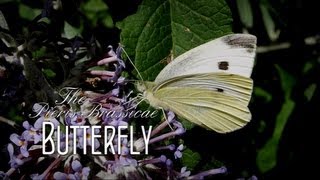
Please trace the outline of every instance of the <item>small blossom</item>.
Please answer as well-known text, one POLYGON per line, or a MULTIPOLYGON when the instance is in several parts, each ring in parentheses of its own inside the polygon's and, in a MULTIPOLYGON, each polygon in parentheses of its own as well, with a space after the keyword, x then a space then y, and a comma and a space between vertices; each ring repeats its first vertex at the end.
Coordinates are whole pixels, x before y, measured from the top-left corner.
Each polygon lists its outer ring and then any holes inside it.
MULTIPOLYGON (((65 151, 66 145, 66 134, 62 132, 60 132, 60 149, 61 151, 65 151)), ((70 151, 73 145, 73 133, 69 133, 68 136, 68 143, 69 151, 70 151)), ((55 136, 57 136, 57 134, 55 131, 55 136)))
POLYGON ((0 171, 0 179, 5 180, 10 180, 9 176, 4 172, 2 171, 0 171))
POLYGON ((136 162, 138 161, 132 158, 130 157, 132 156, 120 156, 119 160, 119 164, 121 164, 123 166, 127 166, 131 165, 133 166, 137 166, 138 163, 136 162))
MULTIPOLYGON (((78 129, 77 134, 77 135, 79 139, 78 144, 77 146, 82 149, 83 147, 84 140, 85 140, 87 145, 92 146, 91 135, 92 137, 92 128, 88 128, 86 132, 85 137, 83 137, 83 129, 78 129)), ((94 140, 94 149, 96 149, 100 147, 100 143, 98 139, 96 137, 94 140)), ((99 134, 100 130, 99 129, 95 129, 95 134, 99 134)))
POLYGON ((26 139, 25 138, 14 133, 15 134, 11 134, 10 139, 10 140, 18 146, 20 147, 20 151, 21 153, 24 157, 28 157, 29 155, 29 153, 27 149, 28 143, 26 139))
POLYGON ((168 150, 172 151, 176 149, 176 146, 173 144, 169 144, 171 145, 163 146, 155 148, 155 150, 168 150))
POLYGON ((162 163, 166 163, 167 159, 168 158, 164 155, 161 155, 161 156, 157 158, 149 159, 142 160, 138 163, 141 165, 150 164, 162 163))
POLYGON ((187 167, 182 167, 180 171, 180 175, 177 177, 181 178, 185 178, 190 176, 191 172, 189 171, 187 171, 187 167))
POLYGON ((22 137, 23 137, 28 141, 34 141, 34 144, 37 144, 40 140, 41 142, 41 132, 40 134, 39 129, 35 128, 31 125, 30 125, 28 121, 24 121, 23 124, 23 126, 26 130, 22 133, 22 137))
POLYGON ((171 111, 168 111, 167 114, 167 119, 170 124, 175 118, 175 114, 171 111))
POLYGON ((24 161, 16 156, 14 154, 14 149, 12 145, 12 144, 9 143, 7 147, 7 149, 9 153, 10 160, 9 161, 10 167, 15 168, 17 168, 23 164, 24 164, 24 161))
POLYGON ((227 169, 224 167, 219 167, 221 168, 213 169, 201 172, 195 175, 189 176, 188 180, 189 179, 204 179, 204 177, 205 177, 218 174, 223 174, 227 172, 227 169))
POLYGON ((166 165, 168 170, 171 170, 173 166, 173 163, 171 159, 167 159, 166 161, 166 165))
POLYGON ((181 151, 182 151, 184 147, 183 144, 179 145, 178 147, 174 153, 175 159, 178 159, 182 157, 182 155, 181 151))
POLYGON ((53 179, 60 180, 77 180, 75 175, 74 174, 70 174, 58 172, 55 172, 53 177, 55 178, 53 179))
POLYGON ((73 170, 75 171, 75 174, 74 174, 77 180, 78 179, 87 179, 89 175, 90 171, 90 168, 88 167, 82 167, 81 163, 77 160, 74 160, 71 165, 73 170))
POLYGON ((128 122, 125 121, 125 117, 123 115, 123 111, 120 111, 119 107, 115 108, 109 111, 112 111, 113 113, 112 115, 108 115, 108 113, 105 113, 103 117, 103 124, 109 125, 110 126, 114 126, 116 128, 119 126, 128 126, 128 122))
POLYGON ((52 122, 54 124, 54 128, 55 128, 60 124, 58 120, 56 118, 49 116, 51 115, 46 115, 44 114, 40 116, 36 121, 34 125, 35 128, 37 129, 41 129, 42 127, 43 122, 52 122))
POLYGON ((74 173, 69 173, 55 172, 54 175, 54 179, 61 180, 68 180, 70 179, 75 180, 84 179, 88 179, 89 174, 90 172, 90 168, 88 167, 82 167, 81 163, 77 160, 75 160, 71 163, 71 167, 74 173))
POLYGON ((79 114, 76 114, 76 115, 70 118, 70 122, 72 126, 73 125, 80 126, 85 124, 86 122, 85 118, 79 114))
POLYGON ((97 64, 98 65, 107 65, 114 62, 118 62, 115 64, 114 63, 115 69, 115 71, 96 71, 96 70, 89 72, 93 75, 100 76, 101 79, 110 82, 117 82, 120 75, 122 71, 125 66, 124 62, 120 59, 121 55, 121 51, 120 50, 116 53, 112 50, 112 46, 109 46, 110 50, 108 53, 108 57, 98 61, 97 64))

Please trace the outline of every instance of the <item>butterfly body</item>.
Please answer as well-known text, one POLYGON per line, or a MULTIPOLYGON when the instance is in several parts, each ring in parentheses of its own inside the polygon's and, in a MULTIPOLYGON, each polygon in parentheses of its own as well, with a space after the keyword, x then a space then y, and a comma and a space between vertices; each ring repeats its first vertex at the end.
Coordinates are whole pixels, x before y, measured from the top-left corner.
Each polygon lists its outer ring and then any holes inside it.
POLYGON ((155 87, 155 83, 148 81, 147 81, 143 83, 138 83, 136 86, 139 91, 142 92, 142 98, 147 101, 150 105, 151 106, 158 109, 162 108, 166 110, 168 110, 167 107, 164 107, 159 98, 155 97, 154 92, 151 90, 155 87))
POLYGON ((156 108, 161 108, 175 112, 177 115, 198 125, 220 133, 224 133, 233 131, 242 127, 251 120, 251 115, 250 111, 247 107, 251 97, 253 82, 250 77, 254 61, 256 42, 255 36, 242 34, 233 34, 222 37, 199 46, 186 52, 176 58, 163 69, 156 78, 154 82, 141 82, 137 84, 137 89, 143 93, 143 99, 146 99, 150 105, 156 108))

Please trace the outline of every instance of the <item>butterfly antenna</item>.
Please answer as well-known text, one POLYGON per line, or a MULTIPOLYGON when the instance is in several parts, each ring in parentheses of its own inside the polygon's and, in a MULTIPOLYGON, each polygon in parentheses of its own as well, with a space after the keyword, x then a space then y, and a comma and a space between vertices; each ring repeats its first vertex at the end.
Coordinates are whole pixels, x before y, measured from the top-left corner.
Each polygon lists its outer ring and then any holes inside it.
POLYGON ((136 67, 131 59, 127 53, 124 49, 122 45, 120 43, 120 46, 123 51, 132 65, 133 65, 134 69, 137 71, 138 75, 141 79, 144 83, 143 77, 142 79, 142 76, 139 71, 136 67))
POLYGON ((127 83, 130 83, 139 81, 141 80, 128 80, 127 79, 123 80, 127 83))

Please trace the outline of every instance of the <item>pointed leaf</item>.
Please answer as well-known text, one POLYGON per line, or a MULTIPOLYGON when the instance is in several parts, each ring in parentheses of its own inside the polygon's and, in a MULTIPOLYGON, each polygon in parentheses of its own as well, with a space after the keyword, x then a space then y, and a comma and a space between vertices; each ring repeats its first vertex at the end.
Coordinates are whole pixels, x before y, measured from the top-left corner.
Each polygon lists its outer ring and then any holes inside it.
POLYGON ((183 153, 182 160, 181 158, 182 162, 183 166, 189 167, 188 168, 189 170, 193 170, 196 165, 200 162, 201 158, 200 154, 198 152, 194 152, 190 149, 188 148, 184 150, 183 153))
POLYGON ((0 27, 4 29, 9 30, 9 28, 5 18, 1 10, 0 12, 0 27))
POLYGON ((246 26, 244 27, 251 28, 253 25, 253 17, 251 5, 249 0, 237 0, 237 5, 241 22, 246 26))
POLYGON ((166 64, 165 58, 170 57, 171 53, 175 57, 190 49, 220 36, 231 33, 231 24, 232 20, 230 10, 225 0, 200 0, 196 1, 188 0, 144 0, 138 9, 137 13, 128 17, 123 21, 117 25, 121 30, 121 42, 131 58, 134 59, 137 68, 145 79, 152 80, 166 64))

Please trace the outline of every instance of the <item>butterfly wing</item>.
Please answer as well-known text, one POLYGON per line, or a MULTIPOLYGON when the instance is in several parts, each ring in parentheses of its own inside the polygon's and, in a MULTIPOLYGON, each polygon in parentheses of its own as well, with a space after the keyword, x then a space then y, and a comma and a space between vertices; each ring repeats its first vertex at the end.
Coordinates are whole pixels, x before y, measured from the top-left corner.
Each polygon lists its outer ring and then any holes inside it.
POLYGON ((247 106, 251 96, 252 88, 252 80, 249 78, 251 74, 254 61, 256 46, 256 37, 251 35, 239 34, 231 34, 214 40, 199 46, 179 56, 166 66, 155 79, 155 86, 152 90, 153 98, 148 100, 155 101, 151 104, 171 110, 180 116, 194 123, 212 130, 222 133, 233 131, 242 127, 249 122, 251 118, 251 114, 247 106))
POLYGON ((198 74, 186 75, 173 78, 170 79, 155 87, 154 86, 153 92, 155 92, 162 88, 171 87, 189 88, 190 87, 194 88, 205 89, 218 92, 224 94, 237 98, 245 104, 248 105, 250 100, 253 86, 253 82, 252 79, 242 76, 233 74, 221 73, 204 73, 198 74))
POLYGON ((181 87, 164 87, 154 92, 154 97, 159 100, 160 106, 166 109, 170 109, 178 115, 194 123, 220 133, 225 133, 233 131, 242 127, 248 123, 251 118, 251 114, 245 102, 241 101, 237 98, 223 93, 206 89, 191 87, 179 88, 181 87))
POLYGON ((201 73, 223 72, 231 74, 235 74, 247 77, 250 77, 254 61, 256 46, 256 37, 252 35, 246 34, 231 34, 216 39, 201 45, 197 47, 192 49, 181 55, 176 58, 163 69, 158 75, 155 80, 155 84, 160 84, 168 79, 180 76, 201 73))

